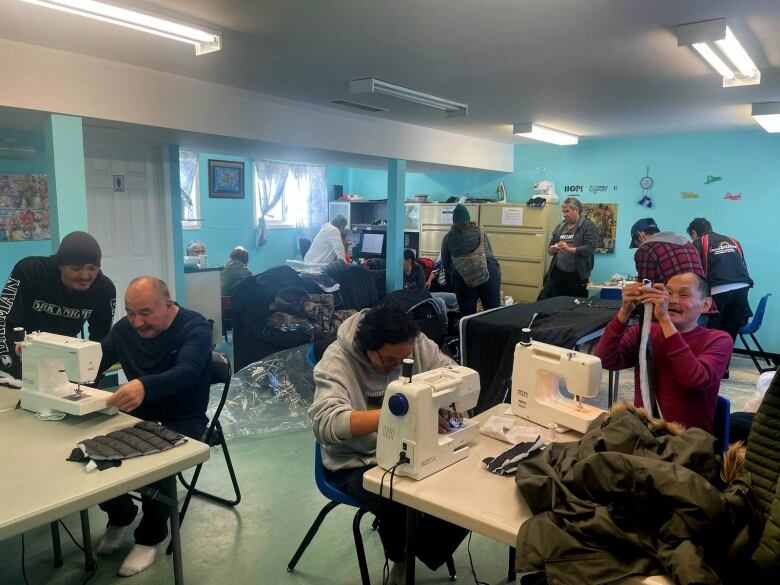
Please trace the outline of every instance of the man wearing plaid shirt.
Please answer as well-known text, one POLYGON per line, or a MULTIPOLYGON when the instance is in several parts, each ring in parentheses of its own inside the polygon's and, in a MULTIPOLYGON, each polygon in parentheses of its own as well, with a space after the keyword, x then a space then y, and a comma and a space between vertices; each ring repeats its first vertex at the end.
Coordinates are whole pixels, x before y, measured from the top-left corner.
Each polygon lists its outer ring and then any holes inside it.
POLYGON ((691 272, 706 279, 698 251, 687 239, 670 231, 661 232, 653 218, 643 218, 634 223, 631 229, 631 248, 637 248, 634 259, 637 271, 637 280, 649 279, 652 283, 666 284, 670 278, 678 274, 691 272))

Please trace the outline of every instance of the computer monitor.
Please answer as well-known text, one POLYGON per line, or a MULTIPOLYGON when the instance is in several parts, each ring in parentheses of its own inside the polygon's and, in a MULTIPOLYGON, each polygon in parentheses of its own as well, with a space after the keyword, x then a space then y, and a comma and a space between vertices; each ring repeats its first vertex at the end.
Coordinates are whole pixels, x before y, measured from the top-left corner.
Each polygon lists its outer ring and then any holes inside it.
POLYGON ((382 231, 363 231, 361 233, 356 257, 360 258, 384 258, 386 255, 386 233, 382 231))

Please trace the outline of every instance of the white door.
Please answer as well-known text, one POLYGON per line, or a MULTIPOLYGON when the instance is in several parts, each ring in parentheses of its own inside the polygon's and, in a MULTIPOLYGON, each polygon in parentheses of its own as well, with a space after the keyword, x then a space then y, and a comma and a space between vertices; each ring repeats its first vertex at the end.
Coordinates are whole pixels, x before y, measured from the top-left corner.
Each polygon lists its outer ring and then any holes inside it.
POLYGON ((162 148, 150 145, 136 145, 90 142, 85 145, 86 182, 89 232, 98 240, 102 250, 102 271, 115 283, 117 294, 117 307, 115 321, 124 315, 123 297, 128 284, 134 278, 141 275, 152 275, 160 277, 172 286, 172 268, 169 259, 171 236, 168 196, 163 177, 162 148))

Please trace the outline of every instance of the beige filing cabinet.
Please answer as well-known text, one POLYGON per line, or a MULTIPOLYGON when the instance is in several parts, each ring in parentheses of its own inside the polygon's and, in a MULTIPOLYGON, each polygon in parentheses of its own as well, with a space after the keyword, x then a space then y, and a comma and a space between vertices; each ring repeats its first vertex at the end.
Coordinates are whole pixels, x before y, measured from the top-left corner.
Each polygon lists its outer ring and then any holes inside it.
POLYGON ((537 299, 550 258, 546 251, 553 229, 562 219, 559 205, 547 205, 542 208, 530 208, 523 204, 481 204, 479 211, 479 225, 488 236, 493 252, 501 267, 503 295, 512 297, 517 302, 531 302, 537 299))
MULTIPOLYGON (((428 258, 435 262, 441 251, 441 245, 444 235, 450 230, 452 223, 452 212, 458 203, 421 203, 420 208, 419 257, 428 258)), ((479 223, 481 205, 476 204, 466 204, 472 222, 479 223)))

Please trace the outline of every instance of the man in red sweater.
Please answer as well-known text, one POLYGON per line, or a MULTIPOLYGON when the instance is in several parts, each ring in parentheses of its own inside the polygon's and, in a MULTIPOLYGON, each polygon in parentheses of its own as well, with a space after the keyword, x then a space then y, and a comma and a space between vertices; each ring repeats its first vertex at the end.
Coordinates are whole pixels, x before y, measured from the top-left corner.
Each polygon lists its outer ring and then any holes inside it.
POLYGON ((699 317, 712 303, 706 281, 694 273, 684 273, 672 277, 666 285, 654 284, 652 288, 643 288, 641 283, 631 283, 622 290, 622 305, 617 314, 608 325, 594 352, 607 370, 618 370, 636 366, 634 405, 643 407, 638 372, 640 337, 640 327, 626 325, 633 310, 641 303, 652 303, 654 321, 651 326, 650 337, 652 345, 652 370, 649 375, 654 381, 656 398, 662 417, 666 420, 712 432, 713 422, 720 382, 732 354, 733 342, 729 335, 721 331, 702 328, 697 323, 699 317))

